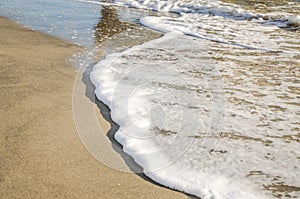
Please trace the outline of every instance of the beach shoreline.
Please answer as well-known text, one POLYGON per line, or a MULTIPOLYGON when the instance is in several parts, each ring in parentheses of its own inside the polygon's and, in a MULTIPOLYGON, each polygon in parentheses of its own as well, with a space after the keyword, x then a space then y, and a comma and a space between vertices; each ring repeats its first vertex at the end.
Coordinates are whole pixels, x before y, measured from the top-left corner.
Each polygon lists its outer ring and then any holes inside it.
POLYGON ((66 42, 49 35, 27 29, 3 17, 0 17, 0 30, 1 96, 1 112, 0 116, 3 121, 1 127, 0 195, 4 198, 65 198, 132 198, 136 197, 151 198, 159 196, 161 198, 188 198, 184 194, 161 187, 143 179, 136 174, 117 171, 102 164, 89 154, 82 144, 77 133, 73 119, 72 106, 72 95, 74 80, 76 76, 76 69, 67 63, 65 59, 82 50, 77 46, 66 42))

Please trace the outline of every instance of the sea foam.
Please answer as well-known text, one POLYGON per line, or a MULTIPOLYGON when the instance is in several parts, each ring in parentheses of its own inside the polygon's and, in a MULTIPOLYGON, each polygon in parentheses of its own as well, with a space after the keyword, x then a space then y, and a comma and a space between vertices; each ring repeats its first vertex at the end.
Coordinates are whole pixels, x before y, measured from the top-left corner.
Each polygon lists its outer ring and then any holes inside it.
MULTIPOLYGON (((237 6, 214 1, 206 3, 211 8, 206 8, 200 3, 196 9, 193 2, 173 2, 171 7, 168 2, 144 1, 116 1, 116 4, 146 9, 180 12, 180 17, 146 17, 141 19, 142 24, 165 33, 163 37, 129 49, 123 52, 108 55, 94 67, 90 78, 96 87, 96 96, 111 108, 112 119, 121 126, 114 138, 123 145, 125 151, 144 169, 144 173, 152 179, 166 186, 204 198, 269 198, 281 194, 282 198, 299 196, 299 192, 292 187, 300 187, 300 182, 297 177, 299 161, 299 102, 299 54, 300 44, 297 32, 287 32, 279 28, 277 24, 263 22, 259 23, 261 15, 242 10, 237 6), (290 187, 288 192, 274 191, 274 187, 290 187)), ((290 18, 290 23, 298 18, 290 18)))
POLYGON ((217 136, 220 130, 218 125, 210 126, 212 121, 216 118, 221 123, 224 111, 223 94, 219 88, 223 85, 215 82, 214 78, 219 75, 216 69, 215 62, 207 58, 207 53, 204 46, 199 45, 199 41, 192 38, 188 38, 178 31, 173 31, 158 39, 130 49, 123 52, 109 55, 95 66, 90 78, 96 87, 96 92, 97 97, 111 107, 112 119, 121 126, 114 137, 123 145, 124 151, 134 158, 137 163, 143 167, 145 174, 154 180, 169 187, 173 188, 205 198, 264 198, 251 188, 250 184, 246 186, 247 182, 241 183, 241 178, 230 178, 225 175, 217 175, 213 171, 207 172, 192 168, 190 164, 192 159, 205 163, 207 150, 214 148, 217 140, 195 141, 198 132, 210 132, 217 136), (197 52, 197 63, 192 60, 187 61, 181 57, 192 49, 197 52), (183 72, 189 69, 202 74, 207 74, 201 78, 197 77, 190 77, 183 72), (195 147, 200 147, 200 143, 209 148, 203 150, 199 148, 197 153, 190 155, 195 147), (172 49, 176 46, 180 50, 187 50, 182 55, 172 49), (215 93, 215 97, 208 97, 211 92, 215 93), (208 84, 219 86, 209 88, 208 84), (211 115, 216 113, 218 116, 211 115))
MULTIPOLYGON (((237 5, 216 0, 212 1, 202 0, 144 0, 114 0, 110 3, 98 1, 78 0, 81 1, 88 2, 97 4, 106 5, 114 5, 130 7, 149 10, 167 12, 173 12, 182 14, 187 13, 206 14, 216 16, 220 16, 233 19, 242 20, 252 20, 261 23, 271 24, 276 25, 279 27, 300 27, 299 13, 297 14, 284 12, 280 12, 258 13, 254 11, 250 10, 246 10, 237 5)), ((296 5, 290 5, 291 7, 296 5)))

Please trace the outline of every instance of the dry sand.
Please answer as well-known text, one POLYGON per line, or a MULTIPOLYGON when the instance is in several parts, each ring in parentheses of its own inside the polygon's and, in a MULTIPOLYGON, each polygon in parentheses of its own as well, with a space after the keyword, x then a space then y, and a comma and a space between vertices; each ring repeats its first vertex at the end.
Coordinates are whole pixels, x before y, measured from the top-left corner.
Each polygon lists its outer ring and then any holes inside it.
POLYGON ((81 50, 77 46, 69 44, 54 37, 29 30, 20 26, 15 23, 0 17, 0 104, 0 118, 1 122, 0 135, 0 198, 7 198, 187 198, 187 196, 154 184, 135 174, 120 172, 103 165, 89 154, 80 141, 74 124, 72 110, 72 93, 73 85, 76 74, 74 68, 66 64, 66 58, 81 50))

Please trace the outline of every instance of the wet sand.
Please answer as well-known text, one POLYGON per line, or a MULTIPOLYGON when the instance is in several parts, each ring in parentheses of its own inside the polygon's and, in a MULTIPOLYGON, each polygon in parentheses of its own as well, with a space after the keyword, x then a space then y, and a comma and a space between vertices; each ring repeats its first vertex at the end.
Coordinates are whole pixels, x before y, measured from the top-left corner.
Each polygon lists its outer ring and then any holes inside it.
MULTIPOLYGON (((0 77, 0 117, 1 121, 0 136, 0 198, 156 198, 187 198, 187 196, 154 184, 135 174, 122 172, 110 168, 97 161, 83 146, 78 136, 73 119, 72 106, 72 93, 74 81, 76 74, 75 68, 67 64, 66 59, 82 49, 51 36, 32 31, 22 27, 0 16, 0 77)), ((110 128, 106 124, 106 129, 110 128)), ((105 150, 114 150, 110 148, 105 150)))

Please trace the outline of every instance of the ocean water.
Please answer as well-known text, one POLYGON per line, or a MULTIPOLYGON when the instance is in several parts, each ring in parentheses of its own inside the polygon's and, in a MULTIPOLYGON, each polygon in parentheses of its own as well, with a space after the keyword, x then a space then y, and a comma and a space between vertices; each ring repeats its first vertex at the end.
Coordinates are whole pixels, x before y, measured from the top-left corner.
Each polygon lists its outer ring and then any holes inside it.
MULTIPOLYGON (((110 107, 113 121, 121 125, 114 138, 123 145, 123 150, 142 166, 146 175, 157 182, 169 187, 204 198, 300 198, 300 143, 300 40, 299 23, 300 5, 299 1, 232 1, 176 0, 172 1, 150 0, 114 0, 110 5, 125 6, 164 12, 175 12, 180 16, 147 16, 140 19, 140 23, 165 34, 160 38, 131 48, 121 52, 108 55, 95 66, 91 75, 91 79, 96 88, 95 92, 98 98, 110 107)), ((88 1, 90 3, 103 4, 103 2, 88 1)))
POLYGON ((107 50, 108 55, 93 68, 91 79, 96 88, 95 93, 99 99, 110 107, 113 121, 121 125, 114 138, 123 145, 123 150, 132 157, 142 167, 145 174, 160 184, 203 198, 231 198, 300 198, 300 151, 300 110, 299 106, 300 90, 300 41, 299 24, 300 4, 299 0, 225 0, 221 1, 189 0, 118 0, 107 2, 81 0, 77 1, 37 0, 0 0, 1 15, 7 16, 33 29, 57 36, 90 49, 101 46, 107 40, 111 48, 115 48, 112 36, 124 31, 123 40, 134 40, 134 37, 146 37, 147 35, 131 34, 132 24, 141 24, 164 34, 161 38, 124 50, 121 45, 116 54, 114 49, 107 50), (154 14, 148 10, 158 12, 154 14))
POLYGON ((62 1, 56 0, 47 1, 43 0, 4 0, 0 0, 0 14, 12 19, 25 26, 31 29, 47 33, 53 35, 84 47, 94 47, 94 32, 93 25, 96 24, 101 13, 101 8, 88 4, 86 4, 69 0, 62 1))
MULTIPOLYGON (((0 0, 0 15, 7 17, 31 29, 53 35, 67 41, 81 46, 89 50, 93 49, 100 46, 101 41, 110 37, 113 33, 120 32, 120 30, 110 30, 111 27, 108 26, 105 33, 96 27, 103 25, 103 21, 108 19, 112 20, 114 17, 116 21, 122 21, 124 25, 127 23, 134 24, 138 23, 140 19, 150 13, 142 10, 131 10, 124 8, 115 9, 109 12, 110 16, 107 15, 109 8, 105 8, 84 2, 72 0, 49 0, 0 0), (106 33, 111 32, 111 35, 106 33)), ((123 32, 125 30, 120 28, 123 32)))

